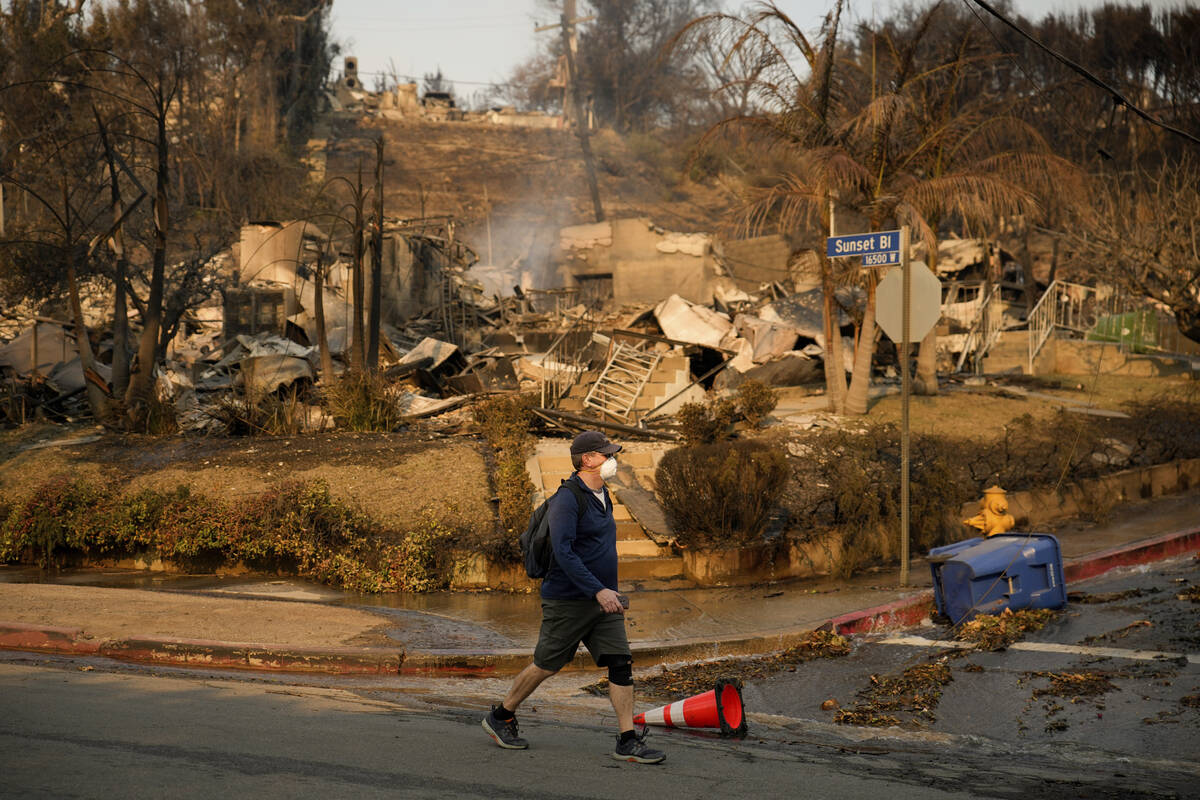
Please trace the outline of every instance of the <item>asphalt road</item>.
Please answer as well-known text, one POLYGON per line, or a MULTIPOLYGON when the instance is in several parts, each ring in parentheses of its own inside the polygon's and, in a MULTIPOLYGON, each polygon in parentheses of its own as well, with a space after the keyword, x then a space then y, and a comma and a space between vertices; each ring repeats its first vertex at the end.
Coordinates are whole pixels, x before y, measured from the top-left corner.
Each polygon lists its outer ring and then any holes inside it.
POLYGON ((1120 796, 1200 796, 1200 653, 1200 603, 1178 596, 1200 585, 1200 560, 1187 557, 1120 571, 1070 586, 1074 600, 1053 622, 1003 651, 961 651, 948 648, 951 633, 947 626, 932 626, 869 639, 844 658, 812 662, 745 687, 746 707, 768 709, 785 716, 832 723, 837 710, 821 710, 822 703, 833 698, 841 708, 854 707, 879 680, 899 676, 913 667, 943 665, 950 676, 927 713, 898 713, 909 735, 947 738, 1034 760, 1091 765, 1109 784, 1093 790, 1120 796))
POLYGON ((848 657, 814 662, 745 687, 752 736, 741 742, 680 730, 652 730, 651 742, 669 753, 664 766, 623 765, 610 759, 612 714, 604 700, 579 693, 580 676, 561 676, 545 685, 522 711, 523 729, 534 748, 521 753, 497 749, 478 726, 487 702, 503 693, 503 680, 303 679, 134 667, 96 660, 0 653, 0 795, 20 797, 167 797, 232 796, 290 797, 688 797, 937 798, 944 797, 1055 798, 1200 797, 1200 710, 1180 701, 1200 691, 1200 665, 1185 657, 1147 657, 1147 651, 1197 654, 1199 605, 1176 596, 1200 581, 1200 563, 1180 559, 1074 586, 1100 602, 1074 602, 1058 620, 1005 651, 954 653, 927 643, 945 636, 942 628, 923 628, 859 642, 848 657), (820 702, 835 697, 844 708, 877 679, 943 660, 951 676, 929 714, 905 719, 904 727, 883 729, 835 724, 820 702), (1047 692, 1053 673, 1103 676, 1103 692, 1078 699, 1047 692))

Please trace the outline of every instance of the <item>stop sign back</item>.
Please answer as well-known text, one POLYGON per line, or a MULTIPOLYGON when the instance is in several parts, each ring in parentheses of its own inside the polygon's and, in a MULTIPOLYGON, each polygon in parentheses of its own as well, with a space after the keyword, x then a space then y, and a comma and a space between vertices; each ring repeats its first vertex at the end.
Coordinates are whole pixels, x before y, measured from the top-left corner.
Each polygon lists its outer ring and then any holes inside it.
MULTIPOLYGON (((909 262, 910 279, 909 343, 919 342, 937 323, 941 315, 941 282, 924 262, 909 262)), ((903 276, 901 268, 893 268, 878 284, 876 296, 876 321, 885 333, 896 343, 903 342, 903 276)))

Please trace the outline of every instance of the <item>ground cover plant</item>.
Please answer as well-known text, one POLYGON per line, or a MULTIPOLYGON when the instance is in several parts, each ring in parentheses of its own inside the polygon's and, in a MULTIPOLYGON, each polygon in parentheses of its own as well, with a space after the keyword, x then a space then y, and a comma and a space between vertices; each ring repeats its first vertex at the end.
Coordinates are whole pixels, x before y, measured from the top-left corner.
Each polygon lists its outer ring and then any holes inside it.
POLYGON ((111 485, 57 477, 21 499, 0 498, 0 562, 34 563, 45 568, 83 559, 160 558, 199 570, 240 563, 253 569, 296 574, 350 590, 366 592, 425 591, 446 587, 453 570, 453 552, 461 534, 431 510, 408 530, 388 530, 351 505, 332 497, 324 481, 290 482, 236 503, 215 499, 182 486, 172 490, 144 490, 127 496, 111 485))

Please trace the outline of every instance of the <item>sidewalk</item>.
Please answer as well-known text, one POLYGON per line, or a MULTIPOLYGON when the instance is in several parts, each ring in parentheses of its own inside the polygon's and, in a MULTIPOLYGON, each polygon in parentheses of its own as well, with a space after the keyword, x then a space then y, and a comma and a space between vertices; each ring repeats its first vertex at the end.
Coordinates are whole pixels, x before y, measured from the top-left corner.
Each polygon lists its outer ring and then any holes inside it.
MULTIPOLYGON (((527 664, 538 632, 538 596, 493 593, 386 596, 351 595, 300 581, 95 571, 70 573, 55 583, 31 584, 35 570, 0 569, 0 648, 103 656, 138 662, 195 666, 338 673, 493 674, 518 670, 527 664)), ((871 573, 842 582, 829 579, 718 589, 683 589, 633 593, 627 627, 638 665, 767 652, 791 645, 819 626, 853 634, 915 624, 928 614, 932 599, 928 566, 921 558, 910 565, 910 586, 900 587, 898 571, 871 573)), ((1118 566, 1148 562, 1200 549, 1200 491, 1119 508, 1101 525, 1072 522, 1055 531, 1063 548, 1067 582, 1078 581, 1118 566)), ((573 666, 590 667, 592 662, 582 653, 573 666)))

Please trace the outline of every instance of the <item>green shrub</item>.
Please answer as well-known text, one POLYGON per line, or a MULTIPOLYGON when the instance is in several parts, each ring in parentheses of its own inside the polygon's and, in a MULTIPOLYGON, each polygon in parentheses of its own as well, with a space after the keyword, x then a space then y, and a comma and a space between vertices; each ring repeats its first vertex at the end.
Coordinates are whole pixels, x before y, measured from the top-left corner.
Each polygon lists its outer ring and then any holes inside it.
POLYGON ((680 544, 688 547, 703 546, 721 548, 737 547, 759 541, 768 516, 783 490, 788 474, 784 455, 759 442, 741 441, 681 447, 665 453, 656 471, 657 489, 680 544))
POLYGON ((389 432, 397 430, 404 422, 404 416, 401 412, 395 390, 381 374, 364 371, 348 371, 324 384, 322 395, 323 403, 339 425, 358 432, 389 432))

